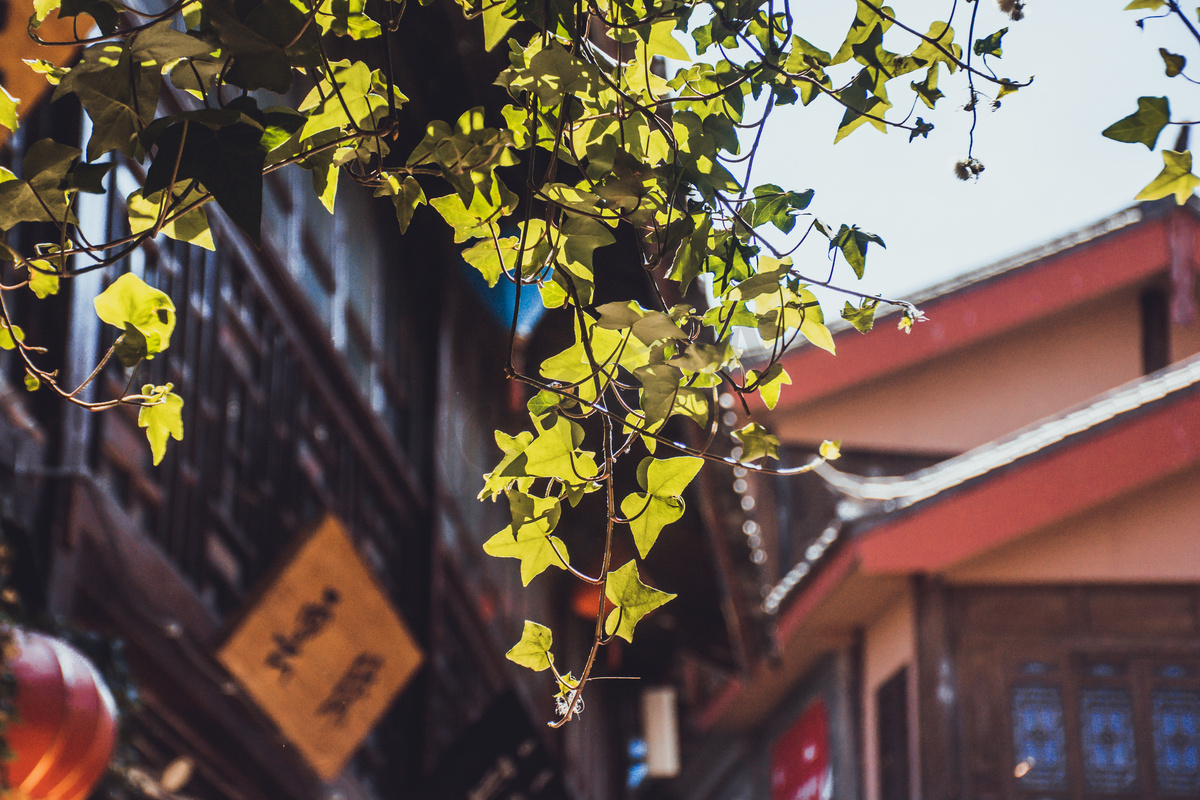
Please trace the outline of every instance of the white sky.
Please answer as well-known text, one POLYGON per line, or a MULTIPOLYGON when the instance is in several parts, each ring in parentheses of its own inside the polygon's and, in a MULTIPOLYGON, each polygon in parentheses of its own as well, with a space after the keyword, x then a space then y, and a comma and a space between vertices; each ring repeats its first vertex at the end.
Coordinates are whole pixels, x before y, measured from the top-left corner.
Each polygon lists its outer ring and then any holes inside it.
MULTIPOLYGON (((866 278, 859 283, 846 265, 838 266, 838 278, 861 291, 900 296, 1011 255, 1099 219, 1131 204, 1133 196, 1161 170, 1161 156, 1140 145, 1112 142, 1099 134, 1108 125, 1136 110, 1137 96, 1170 96, 1173 119, 1196 119, 1198 89, 1181 78, 1166 79, 1157 47, 1164 46, 1200 64, 1200 54, 1174 19, 1147 21, 1145 33, 1133 24, 1143 12, 1122 11, 1127 0, 1028 0, 1025 19, 1015 24, 997 10, 994 0, 978 0, 982 5, 975 33, 977 39, 1007 25, 1002 59, 994 62, 998 74, 1020 80, 1035 76, 1033 85, 1005 98, 1001 110, 981 109, 974 154, 987 168, 979 180, 964 183, 952 176, 952 164, 966 154, 970 114, 959 110, 967 98, 966 80, 941 72, 940 88, 947 94, 932 113, 921 103, 916 113, 937 126, 928 138, 908 143, 907 131, 891 130, 886 136, 865 125, 834 147, 832 142, 842 111, 832 103, 819 101, 808 107, 780 107, 772 114, 751 185, 772 182, 791 189, 817 191, 810 210, 830 224, 854 223, 885 238, 887 250, 869 250, 866 278)), ((833 52, 854 16, 854 3, 793 0, 793 10, 814 44, 833 52)), ((923 30, 948 13, 952 0, 891 0, 899 18, 917 21, 923 30)), ((913 96, 906 84, 924 73, 913 73, 889 84, 889 96, 902 117, 913 96)), ((829 269, 820 249, 806 249, 796 258, 800 271, 814 276, 829 269)), ((954 27, 964 47, 971 5, 960 0, 954 27)), ((912 38, 895 27, 884 44, 898 52, 912 38)), ((1167 127, 1159 144, 1172 147, 1179 128, 1167 127)))

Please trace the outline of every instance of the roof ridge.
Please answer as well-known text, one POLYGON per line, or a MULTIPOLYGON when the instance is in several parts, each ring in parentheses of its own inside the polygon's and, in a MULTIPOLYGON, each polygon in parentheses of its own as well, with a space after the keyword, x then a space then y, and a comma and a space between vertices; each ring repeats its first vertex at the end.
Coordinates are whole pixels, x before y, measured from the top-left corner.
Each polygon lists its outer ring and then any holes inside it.
POLYGON ((907 507, 1015 461, 1032 455, 1068 438, 1079 435, 1103 423, 1200 384, 1200 354, 1149 375, 1143 376, 1077 405, 927 468, 902 476, 868 477, 842 472, 826 463, 817 469, 822 478, 845 497, 861 502, 883 504, 885 512, 907 507))

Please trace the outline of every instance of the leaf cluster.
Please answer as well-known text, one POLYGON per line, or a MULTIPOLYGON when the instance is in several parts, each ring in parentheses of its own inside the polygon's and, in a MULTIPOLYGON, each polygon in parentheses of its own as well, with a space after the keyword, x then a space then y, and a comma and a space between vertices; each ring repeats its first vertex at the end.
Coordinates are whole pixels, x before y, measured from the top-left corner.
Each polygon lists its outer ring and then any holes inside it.
MULTIPOLYGON (((465 108, 455 121, 422 119, 423 134, 410 151, 398 147, 407 90, 392 71, 393 32, 410 23, 401 0, 181 0, 153 14, 116 0, 35 0, 29 31, 36 39, 46 18, 91 18, 100 34, 59 44, 83 47, 73 66, 38 58, 29 65, 52 85, 55 98, 74 96, 93 123, 84 151, 46 139, 27 148, 19 173, 0 171, 0 235, 28 222, 47 225, 59 235, 23 253, 0 241, 22 283, 0 288, 0 345, 20 351, 33 389, 47 385, 65 399, 98 410, 122 403, 137 404, 156 465, 182 433, 182 398, 170 384, 131 391, 140 364, 167 350, 176 318, 171 298, 132 275, 121 275, 95 301, 96 312, 116 338, 85 386, 112 357, 127 370, 126 393, 91 404, 38 365, 40 353, 8 319, 3 293, 27 288, 42 299, 77 274, 118 264, 133 249, 159 236, 215 249, 209 214, 218 208, 251 244, 261 244, 264 175, 281 168, 306 170, 315 196, 333 214, 339 181, 353 181, 392 203, 402 233, 418 213, 435 215, 490 287, 505 280, 571 321, 572 338, 528 373, 509 370, 531 389, 528 426, 514 433, 495 432, 501 459, 485 477, 480 499, 506 500, 512 521, 483 545, 491 556, 516 559, 525 585, 552 567, 594 587, 599 599, 594 641, 578 678, 554 670, 565 721, 575 714, 600 648, 615 637, 631 640, 640 621, 675 595, 652 587, 643 563, 668 527, 684 517, 688 488, 706 460, 763 471, 802 471, 838 454, 834 446, 797 468, 765 465, 779 454, 780 441, 750 415, 753 406, 773 407, 800 376, 789 375, 782 358, 792 347, 812 345, 834 354, 835 339, 815 287, 844 293, 843 322, 865 333, 887 301, 852 288, 885 241, 852 221, 831 223, 815 216, 813 190, 754 180, 757 145, 775 107, 831 105, 840 111, 834 143, 865 127, 924 140, 935 127, 912 111, 941 109, 948 81, 966 76, 972 109, 981 84, 994 87, 997 99, 1027 84, 994 74, 1007 27, 973 42, 958 41, 954 16, 920 25, 868 0, 856 0, 854 20, 841 40, 815 45, 801 18, 773 0, 588 0, 456 0, 464 16, 481 21, 483 42, 508 59, 496 82, 508 96, 503 108, 465 108), (81 236, 74 210, 80 192, 114 192, 116 166, 141 182, 125 199, 129 234, 104 243, 81 236), (592 492, 608 498, 602 563, 594 576, 572 563, 562 517, 592 492), (637 298, 597 303, 619 240, 634 244, 649 290, 637 298), (636 460, 637 490, 617 497, 614 475, 626 456, 636 460), (630 536, 639 557, 615 569, 611 563, 614 536, 630 536)), ((553 668, 550 630, 529 622, 511 660, 536 670, 553 668)), ((1148 115, 1122 127, 1120 134, 1153 146, 1148 115)), ((17 127, 16 100, 0 96, 0 124, 17 127)), ((1176 173, 1156 191, 1182 191, 1176 173)), ((905 305, 901 326, 921 317, 905 305)))

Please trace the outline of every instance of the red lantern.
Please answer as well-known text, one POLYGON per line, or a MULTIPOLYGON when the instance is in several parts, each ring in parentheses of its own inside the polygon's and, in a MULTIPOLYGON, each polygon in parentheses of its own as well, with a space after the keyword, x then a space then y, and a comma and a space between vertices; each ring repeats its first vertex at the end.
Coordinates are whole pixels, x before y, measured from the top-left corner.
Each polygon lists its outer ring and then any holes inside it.
POLYGON ((116 705, 99 672, 82 654, 62 641, 43 634, 15 630, 17 654, 8 664, 16 680, 15 706, 20 721, 9 726, 6 736, 16 759, 7 765, 8 778, 13 789, 36 800, 83 800, 106 769, 116 740, 116 705))

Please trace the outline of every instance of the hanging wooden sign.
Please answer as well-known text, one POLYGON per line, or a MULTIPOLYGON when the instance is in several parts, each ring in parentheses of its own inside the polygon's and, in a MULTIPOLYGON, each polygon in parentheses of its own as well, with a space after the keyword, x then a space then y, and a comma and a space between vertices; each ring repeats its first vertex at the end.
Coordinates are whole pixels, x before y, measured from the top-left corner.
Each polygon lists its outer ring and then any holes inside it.
POLYGON ((410 681, 423 659, 421 649, 363 561, 340 520, 328 515, 298 548, 218 651, 217 658, 325 781, 337 775, 399 691, 410 681))

